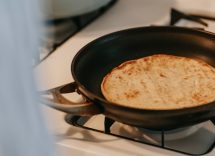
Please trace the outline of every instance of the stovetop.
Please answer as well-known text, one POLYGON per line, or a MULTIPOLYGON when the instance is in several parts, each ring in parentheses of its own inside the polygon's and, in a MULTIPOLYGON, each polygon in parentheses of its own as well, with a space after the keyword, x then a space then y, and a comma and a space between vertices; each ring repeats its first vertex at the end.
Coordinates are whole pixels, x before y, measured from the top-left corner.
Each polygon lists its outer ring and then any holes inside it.
MULTIPOLYGON (((122 124, 114 121, 109 130, 106 126, 106 133, 105 135, 104 117, 103 115, 86 118, 68 115, 67 120, 70 124, 66 123, 64 119, 65 114, 44 106, 44 114, 50 131, 53 135, 57 150, 61 156, 78 155, 115 155, 119 156, 134 155, 168 156, 173 155, 177 156, 191 154, 201 154, 209 156, 215 155, 214 143, 215 137, 214 125, 210 120, 199 125, 182 130, 178 130, 171 132, 153 132, 122 124), (133 136, 129 136, 131 131, 133 136), (128 136, 132 139, 127 139, 128 136), (123 136, 118 137, 119 134, 123 136)), ((41 90, 52 88, 73 81, 70 71, 71 62, 73 57, 79 49, 92 40, 108 33, 119 30, 134 27, 154 25, 170 25, 191 27, 197 29, 203 29, 207 31, 215 32, 215 24, 213 15, 215 15, 215 2, 212 0, 205 0, 204 3, 200 0, 168 0, 156 1, 157 6, 153 0, 137 0, 133 1, 127 0, 117 2, 113 7, 100 17, 56 49, 52 54, 37 67, 35 71, 39 82, 41 90), (174 14, 175 20, 169 18, 171 14, 174 14), (203 18, 199 18, 200 15, 208 16, 203 18), (153 15, 150 15, 151 10, 153 10, 153 15), (175 7, 177 10, 170 10, 175 7), (204 7, 206 11, 204 13, 204 7), (192 3, 192 5, 187 5, 192 3), (212 13, 207 12, 212 11, 212 13)), ((67 97, 73 99, 77 96, 73 94, 68 94, 67 97)))
MULTIPOLYGON (((102 115, 99 115, 91 117, 87 117, 75 116, 69 114, 65 117, 66 122, 74 126, 93 131, 105 134, 114 136, 131 141, 149 145, 163 149, 172 151, 188 155, 204 155, 211 152, 215 146, 215 123, 213 120, 211 121, 204 122, 200 124, 170 131, 152 131, 145 129, 137 127, 126 125, 112 120, 102 115)), ((175 26, 188 27, 205 31, 213 31, 211 25, 215 24, 215 17, 197 14, 188 14, 172 8, 170 12, 170 20, 168 25, 175 26)))

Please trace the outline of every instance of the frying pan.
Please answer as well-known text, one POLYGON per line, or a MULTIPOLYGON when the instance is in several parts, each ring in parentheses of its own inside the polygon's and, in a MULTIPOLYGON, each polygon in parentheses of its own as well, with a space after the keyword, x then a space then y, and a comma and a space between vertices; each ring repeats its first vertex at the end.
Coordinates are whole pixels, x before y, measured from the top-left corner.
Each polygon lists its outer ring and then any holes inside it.
POLYGON ((108 73, 115 67, 126 61, 156 54, 167 54, 200 59, 215 67, 215 35, 205 31, 179 27, 172 27, 166 26, 162 27, 154 26, 152 27, 143 27, 124 30, 112 33, 101 37, 91 42, 82 48, 73 59, 71 67, 71 71, 75 82, 46 91, 45 93, 53 95, 53 99, 47 98, 42 99, 43 102, 56 109, 69 113, 79 115, 93 115, 101 113, 114 120, 127 124, 146 128, 154 130, 167 130, 191 125, 211 119, 215 116, 215 101, 204 105, 188 108, 168 110, 157 110, 141 109, 119 105, 108 101, 102 95, 100 86, 104 76, 108 73), (85 101, 81 103, 74 103, 64 97, 61 93, 68 93, 71 92, 77 92, 85 97, 85 101))

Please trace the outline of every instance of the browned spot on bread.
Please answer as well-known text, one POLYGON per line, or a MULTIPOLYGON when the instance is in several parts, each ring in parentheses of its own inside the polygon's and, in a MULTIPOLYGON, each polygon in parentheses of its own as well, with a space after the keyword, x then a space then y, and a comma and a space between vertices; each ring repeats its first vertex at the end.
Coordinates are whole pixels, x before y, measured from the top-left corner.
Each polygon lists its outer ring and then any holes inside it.
POLYGON ((129 99, 130 98, 134 98, 138 96, 139 93, 140 95, 140 92, 136 90, 131 91, 127 92, 124 93, 127 98, 129 99))
POLYGON ((160 72, 160 77, 166 77, 166 75, 165 75, 161 73, 160 72))
POLYGON ((195 94, 191 97, 200 103, 203 103, 207 101, 203 99, 205 98, 199 94, 195 94))

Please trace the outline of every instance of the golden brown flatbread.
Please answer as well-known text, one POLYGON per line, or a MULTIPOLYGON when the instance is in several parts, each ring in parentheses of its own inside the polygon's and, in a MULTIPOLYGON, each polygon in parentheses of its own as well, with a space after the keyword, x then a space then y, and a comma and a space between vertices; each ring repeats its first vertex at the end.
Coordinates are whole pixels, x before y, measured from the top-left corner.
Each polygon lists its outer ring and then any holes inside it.
POLYGON ((182 57, 162 54, 157 54, 159 55, 154 55, 135 60, 128 61, 123 63, 117 67, 113 69, 110 73, 105 76, 101 85, 101 89, 104 96, 107 100, 114 103, 131 107, 144 109, 163 110, 178 109, 192 107, 200 105, 206 104, 215 100, 215 70, 213 67, 202 61, 189 58, 182 57))

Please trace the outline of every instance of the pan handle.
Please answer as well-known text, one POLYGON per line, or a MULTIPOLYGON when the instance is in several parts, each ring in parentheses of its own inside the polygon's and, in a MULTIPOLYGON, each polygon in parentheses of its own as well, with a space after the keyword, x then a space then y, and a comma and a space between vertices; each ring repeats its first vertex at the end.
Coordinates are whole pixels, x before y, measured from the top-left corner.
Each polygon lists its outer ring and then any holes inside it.
POLYGON ((73 102, 65 98, 62 94, 63 93, 69 93, 76 92, 77 88, 77 86, 75 82, 74 82, 54 88, 49 90, 39 92, 42 95, 41 102, 51 107, 61 111, 75 115, 87 116, 91 116, 96 114, 100 114, 101 112, 96 106, 96 105, 91 102, 85 100, 84 102, 78 102, 80 103, 73 102), (51 99, 50 97, 51 95, 52 97, 51 99), (48 95, 49 97, 47 97, 48 95))

